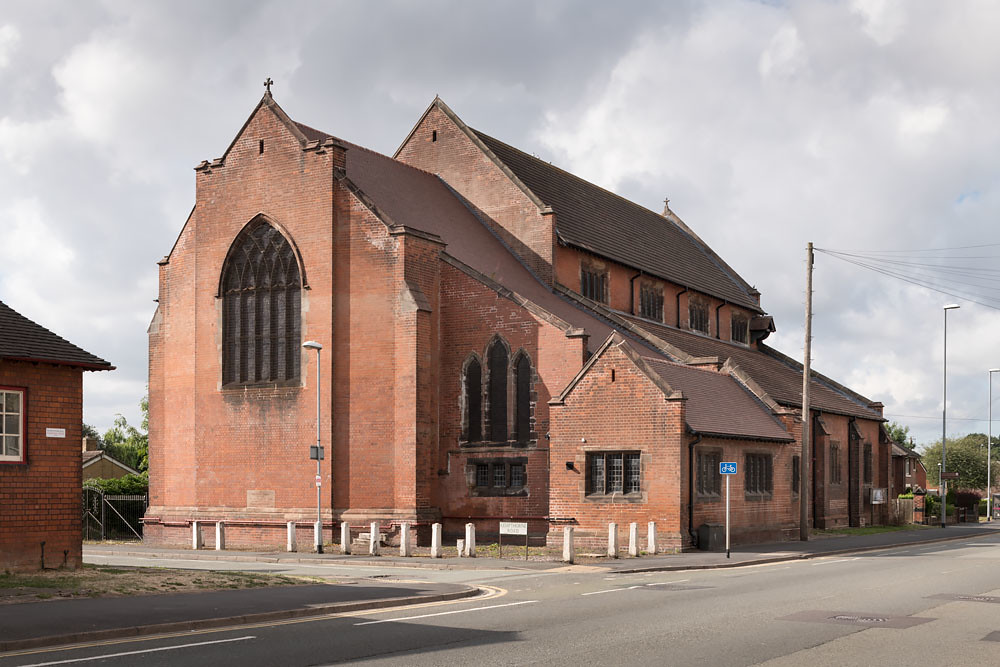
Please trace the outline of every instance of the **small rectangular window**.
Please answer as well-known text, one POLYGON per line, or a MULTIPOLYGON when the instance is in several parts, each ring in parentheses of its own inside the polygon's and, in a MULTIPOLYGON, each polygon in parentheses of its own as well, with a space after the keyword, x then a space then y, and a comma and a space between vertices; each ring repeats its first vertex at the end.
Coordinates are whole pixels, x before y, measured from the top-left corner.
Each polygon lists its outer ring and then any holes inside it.
POLYGON ((872 446, 869 442, 864 445, 863 464, 864 483, 868 484, 872 484, 872 446))
POLYGON ((608 303, 608 283, 607 272, 601 269, 595 267, 581 266, 581 295, 598 303, 608 303))
POLYGON ((703 451, 698 453, 697 462, 697 493, 702 496, 721 496, 721 475, 719 471, 719 464, 721 461, 721 453, 718 451, 703 451))
POLYGON ((840 455, 839 444, 835 442, 830 445, 829 455, 830 463, 830 471, 829 475, 830 483, 835 484, 841 484, 841 474, 840 455))
POLYGON ((768 454, 747 454, 745 458, 744 481, 744 487, 745 495, 749 498, 765 499, 770 497, 773 489, 772 470, 772 456, 768 454))
POLYGON ((689 302, 689 326, 691 330, 697 331, 708 334, 709 330, 708 304, 700 299, 691 299, 689 302))
POLYGON ((731 337, 732 341, 747 344, 749 343, 749 319, 744 315, 740 313, 733 313, 731 320, 731 337))
POLYGON ((510 467, 510 488, 519 488, 525 485, 525 464, 512 464, 510 467))
POLYGON ((642 492, 641 452, 601 452, 587 454, 587 478, 586 491, 587 495, 633 494, 642 492))
POLYGON ((800 489, 800 476, 801 478, 800 459, 799 455, 792 458, 792 483, 791 485, 793 494, 798 494, 800 489))
POLYGON ((490 468, 489 464, 476 464, 476 486, 484 487, 490 485, 490 468))
POLYGON ((24 392, 20 390, 8 389, 0 389, 0 462, 21 462, 25 461, 24 452, 24 392))
POLYGON ((662 288, 649 284, 640 284, 640 316, 649 319, 659 322, 663 322, 663 306, 664 300, 662 288))
POLYGON ((505 488, 507 484, 506 466, 502 464, 495 464, 493 467, 493 487, 498 488, 505 488))

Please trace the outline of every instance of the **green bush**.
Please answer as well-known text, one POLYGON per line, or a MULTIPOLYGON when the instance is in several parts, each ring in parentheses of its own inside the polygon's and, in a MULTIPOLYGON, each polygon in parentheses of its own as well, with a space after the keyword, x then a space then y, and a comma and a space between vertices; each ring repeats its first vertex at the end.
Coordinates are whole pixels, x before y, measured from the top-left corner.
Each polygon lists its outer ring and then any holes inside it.
POLYGON ((915 495, 911 492, 907 492, 899 494, 898 499, 912 499, 915 495))
POLYGON ((141 474, 129 474, 117 479, 108 479, 96 478, 87 480, 83 483, 85 487, 96 488, 109 495, 144 495, 148 493, 149 480, 148 479, 148 471, 141 474))
POLYGON ((988 501, 986 498, 982 498, 979 502, 978 512, 980 516, 987 516, 988 510, 988 501))

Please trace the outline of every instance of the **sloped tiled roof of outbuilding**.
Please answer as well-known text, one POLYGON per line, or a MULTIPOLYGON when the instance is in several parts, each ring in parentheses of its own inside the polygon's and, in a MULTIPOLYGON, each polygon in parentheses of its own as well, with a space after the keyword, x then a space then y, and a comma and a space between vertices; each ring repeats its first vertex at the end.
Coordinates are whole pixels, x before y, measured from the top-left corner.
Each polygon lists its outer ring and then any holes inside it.
POLYGON ((670 387, 681 391, 686 398, 686 422, 692 430, 707 435, 785 441, 793 441, 792 437, 760 401, 730 376, 709 370, 701 369, 653 358, 643 359, 670 387))
MULTIPOLYGON (((703 357, 718 357, 720 362, 730 359, 744 371, 779 404, 801 408, 802 398, 802 367, 775 350, 762 345, 760 350, 716 339, 648 321, 637 317, 621 315, 626 319, 672 345, 694 356, 703 357)), ((811 387, 810 401, 812 409, 882 421, 882 417, 868 407, 871 401, 837 388, 830 380, 814 372, 811 387)))
POLYGON ((67 365, 94 370, 114 370, 113 366, 108 362, 84 350, 16 312, 4 303, 0 301, 0 359, 39 361, 62 365, 67 365))
POLYGON ((762 312, 747 283, 700 241, 672 221, 648 209, 476 130, 471 131, 540 199, 554 210, 557 234, 562 241, 692 289, 711 295, 756 312, 762 312))

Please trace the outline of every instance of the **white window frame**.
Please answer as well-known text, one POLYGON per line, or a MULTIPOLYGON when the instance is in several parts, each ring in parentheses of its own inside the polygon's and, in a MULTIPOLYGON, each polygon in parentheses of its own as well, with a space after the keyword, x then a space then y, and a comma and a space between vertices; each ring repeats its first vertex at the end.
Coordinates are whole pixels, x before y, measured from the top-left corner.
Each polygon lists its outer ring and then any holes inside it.
POLYGON ((26 391, 22 388, 0 386, 0 464, 18 464, 26 462, 25 431, 26 421, 25 417, 26 409, 26 391), (18 438, 18 452, 15 456, 6 454, 7 435, 5 425, 7 415, 18 414, 18 433, 10 436, 18 438), (19 396, 19 409, 17 413, 9 413, 5 410, 7 394, 15 394, 19 396))

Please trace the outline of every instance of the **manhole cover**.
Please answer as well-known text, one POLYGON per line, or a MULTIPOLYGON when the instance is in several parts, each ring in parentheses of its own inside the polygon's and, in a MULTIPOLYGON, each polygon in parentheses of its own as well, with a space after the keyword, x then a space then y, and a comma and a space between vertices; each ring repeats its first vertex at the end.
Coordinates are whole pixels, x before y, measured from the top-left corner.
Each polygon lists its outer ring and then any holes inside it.
POLYGON ((816 623, 828 623, 853 626, 901 629, 912 627, 934 619, 904 616, 891 616, 872 613, 837 611, 809 610, 779 618, 783 620, 816 623))
POLYGON ((937 594, 932 596, 928 596, 928 599, 937 599, 957 601, 970 601, 992 603, 1000 603, 1000 597, 985 595, 955 594, 937 594))

